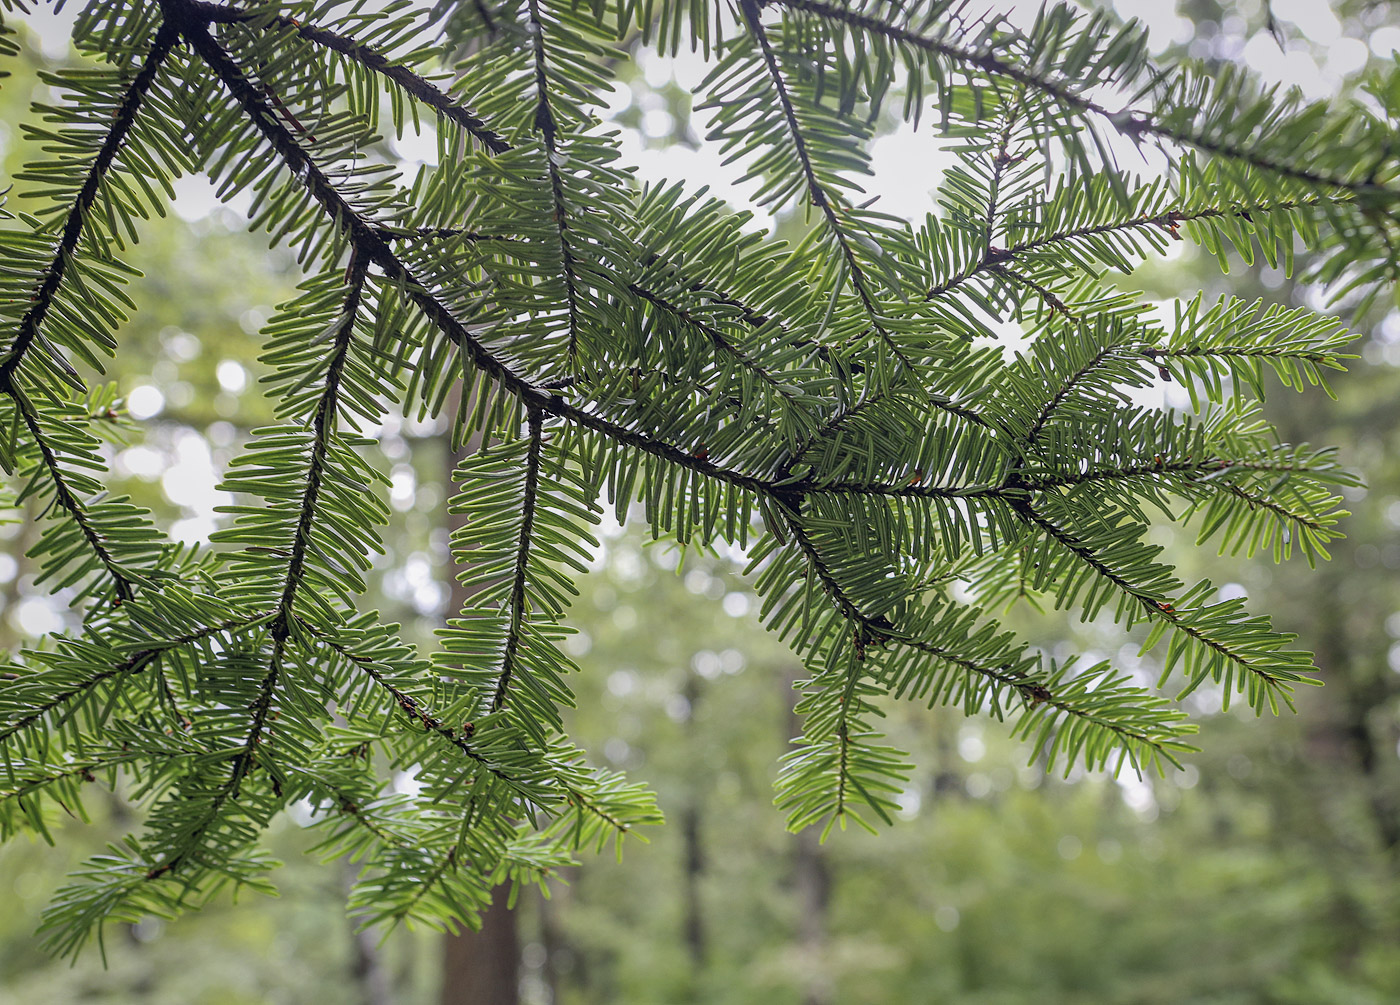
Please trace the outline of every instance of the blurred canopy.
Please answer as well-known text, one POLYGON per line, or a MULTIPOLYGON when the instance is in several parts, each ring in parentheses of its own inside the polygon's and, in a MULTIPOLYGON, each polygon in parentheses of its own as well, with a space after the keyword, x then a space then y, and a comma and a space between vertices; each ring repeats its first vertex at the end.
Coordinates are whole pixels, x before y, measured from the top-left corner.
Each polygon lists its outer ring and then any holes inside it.
MULTIPOLYGON (((22 652, 0 678, 0 831, 45 833, 96 781, 127 784, 142 828, 80 865, 44 917, 49 947, 74 953, 103 922, 173 916, 231 886, 269 889, 262 835, 284 812, 308 814, 322 857, 357 863, 350 908, 363 921, 474 922, 498 882, 543 883, 583 848, 613 845, 661 816, 649 790, 587 760, 563 728, 576 667, 565 614, 605 509, 699 554, 720 546, 744 557, 764 620, 802 659, 800 740, 783 758, 777 797, 792 829, 887 821, 908 808, 909 759, 878 730, 895 697, 1014 721, 1012 732, 1043 765, 1152 772, 1176 764, 1195 725, 1123 661, 1065 658, 1029 644, 995 612, 1022 599, 1112 620, 1162 655, 1160 683, 1276 713, 1310 677, 1311 656, 1206 578, 1180 578, 1151 537, 1153 521, 1180 522, 1224 551, 1324 559, 1339 531, 1336 489, 1357 484, 1328 451, 1281 441, 1258 404, 1273 380, 1300 391, 1340 367, 1350 336, 1336 320, 1239 289, 1155 309, 1122 276, 1178 239, 1327 285, 1357 314, 1388 298, 1396 269, 1398 67, 1368 77, 1365 97, 1310 102, 1220 65, 1155 62, 1141 28, 1055 6, 1026 27, 960 16, 957 4, 702 3, 443 3, 428 15, 404 4, 160 2, 93 2, 73 27, 82 65, 41 71, 45 89, 22 125, 43 152, 15 177, 26 198, 0 237, 6 352, 0 363, 0 461, 13 474, 11 504, 39 522, 27 552, 43 584, 81 615, 82 626, 22 652), (257 331, 267 395, 223 477, 223 525, 205 541, 178 542, 144 506, 108 486, 111 444, 139 431, 101 375, 138 305, 137 245, 188 174, 203 174, 305 272, 302 284, 257 331), (393 500, 383 433, 403 415, 421 423, 445 411, 468 456, 455 473, 453 554, 469 599, 425 654, 401 627, 363 605, 393 500), (760 208, 798 212, 785 241, 691 182, 634 184, 600 112, 617 65, 644 48, 671 55, 688 46, 712 66, 695 96, 715 144, 745 169, 745 192, 760 208), (939 180, 937 209, 912 224, 860 198, 877 121, 891 114, 936 133, 957 162, 939 180), (409 175, 386 153, 380 132, 430 131, 440 156, 409 175), (1139 146, 1168 152, 1166 174, 1142 180, 1121 166, 1139 146), (1186 389, 1192 408, 1171 411, 1143 403, 1164 382, 1186 389)), ((195 292, 179 274, 158 276, 176 299, 195 292)))

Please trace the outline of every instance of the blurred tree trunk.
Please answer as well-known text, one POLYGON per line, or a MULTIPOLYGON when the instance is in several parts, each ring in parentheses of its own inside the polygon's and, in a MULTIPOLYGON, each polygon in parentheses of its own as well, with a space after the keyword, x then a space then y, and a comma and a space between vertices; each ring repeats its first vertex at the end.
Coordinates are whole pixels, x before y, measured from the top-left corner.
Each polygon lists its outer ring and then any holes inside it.
MULTIPOLYGON (((834 1000, 832 984, 824 964, 827 946, 827 917, 830 897, 831 879, 829 865, 816 827, 807 827, 793 837, 792 879, 799 914, 798 942, 804 967, 802 986, 802 1005, 830 1005, 834 1000)), ((798 695, 792 687, 800 677, 795 670, 786 679, 785 705, 787 709, 785 741, 800 734, 802 723, 795 710, 798 695)))
POLYGON ((554 900, 543 896, 539 891, 534 891, 533 895, 538 906, 540 939, 544 949, 543 980, 549 992, 549 1002, 559 1003, 571 953, 566 940, 566 935, 557 916, 557 908, 554 900))
MULTIPOLYGON (((491 906, 483 915, 480 931, 465 929, 458 934, 445 936, 440 1005, 518 1005, 520 955, 516 913, 506 906, 508 889, 503 886, 496 889, 491 906)), ((480 448, 480 439, 474 438, 460 452, 444 449, 447 468, 445 478, 450 494, 456 489, 452 474, 461 459, 480 448)), ((451 571, 449 616, 455 616, 465 605, 470 596, 456 577, 454 560, 449 556, 448 567, 451 571)), ((443 412, 447 417, 456 414, 459 392, 455 389, 443 412)), ((449 513, 447 519, 449 530, 455 532, 465 521, 463 515, 449 513)))
MULTIPOLYGON (((1374 823, 1378 845, 1393 857, 1400 856, 1400 802, 1393 754, 1397 738, 1392 724, 1397 690, 1387 651, 1391 641, 1381 628, 1395 603, 1393 572, 1380 563, 1364 568, 1357 560, 1357 549, 1376 537, 1376 518, 1364 512, 1376 502, 1360 501, 1345 537, 1332 548, 1333 561, 1315 571, 1310 585, 1297 587, 1300 634, 1315 648, 1314 659, 1326 686, 1320 695, 1328 713, 1309 717, 1308 751, 1317 763, 1348 773, 1353 771, 1374 823)), ((1363 369, 1348 376, 1351 402, 1373 401, 1372 405, 1333 418, 1338 407, 1313 395, 1285 410, 1276 408, 1279 434, 1292 442, 1304 442, 1311 431, 1327 428, 1329 418, 1337 425, 1328 431, 1341 442, 1358 443, 1367 429, 1394 430, 1398 419, 1388 378, 1363 369)), ((1394 467, 1381 465, 1371 479, 1372 500, 1394 492, 1394 467)), ((1397 437, 1391 432, 1383 434, 1386 452, 1394 449, 1397 437)), ((1299 291, 1289 288, 1291 303, 1306 302, 1299 291)))
POLYGON ((518 968, 520 955, 515 912, 506 906, 507 890, 500 886, 491 905, 482 916, 482 925, 479 931, 464 930, 460 934, 445 936, 441 1005, 517 1005, 519 998, 518 968))
MULTIPOLYGON (((352 930, 351 975, 360 990, 362 1005, 394 1005, 395 998, 392 989, 392 981, 384 963, 375 932, 368 929, 352 930)), ((346 860, 341 864, 343 884, 348 894, 358 875, 358 868, 346 860)))
MULTIPOLYGON (((1382 757, 1382 741, 1372 721, 1394 700, 1389 680, 1385 680, 1386 653, 1377 645, 1374 652, 1359 651, 1339 596, 1344 586, 1335 567, 1319 573, 1327 578, 1310 605, 1314 622, 1311 636, 1317 647, 1314 659, 1329 690, 1330 714, 1311 718, 1309 749, 1319 762, 1350 761, 1359 771, 1361 788, 1374 821, 1379 845, 1393 856, 1400 852, 1400 803, 1393 788, 1393 777, 1382 757)), ((1349 546, 1338 558, 1355 567, 1349 546)), ((1382 616, 1380 611, 1368 611, 1369 621, 1378 622, 1382 616)))
MULTIPOLYGON (((684 936, 694 972, 697 978, 703 971, 706 959, 706 936, 701 891, 701 882, 705 866, 701 826, 703 816, 701 779, 691 777, 689 784, 689 793, 681 812, 680 822, 684 852, 684 882, 683 887, 684 909, 684 936)), ((698 754, 698 741, 695 735, 695 719, 700 693, 698 675, 693 671, 688 671, 684 690, 687 706, 685 729, 688 746, 698 754)))

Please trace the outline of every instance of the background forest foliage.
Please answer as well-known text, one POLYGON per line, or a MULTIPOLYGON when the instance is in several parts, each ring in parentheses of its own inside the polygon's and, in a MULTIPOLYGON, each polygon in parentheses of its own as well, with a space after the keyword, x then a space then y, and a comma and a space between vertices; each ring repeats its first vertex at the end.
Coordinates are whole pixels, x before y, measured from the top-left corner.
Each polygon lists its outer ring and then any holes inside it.
MULTIPOLYGON (((1187 704, 1203 727, 1202 750, 1164 778, 1045 773, 1005 725, 946 710, 893 705, 887 731, 921 768, 898 798, 898 824, 877 837, 851 831, 824 845, 787 835, 770 802, 775 765, 794 734, 790 689, 802 667, 756 620, 758 601, 726 555, 687 554, 610 526, 570 621, 581 629, 568 651, 582 666, 569 733, 600 762, 651 784, 671 820, 618 866, 602 856, 571 870, 549 899, 522 897, 522 998, 527 1002, 1040 1002, 1385 1003, 1400 996, 1400 773, 1397 769, 1400 611, 1400 444, 1396 444, 1400 321, 1384 301, 1359 319, 1362 359, 1334 381, 1337 403, 1314 390, 1266 404, 1285 441, 1335 443, 1368 485, 1348 492, 1347 534, 1317 571, 1189 552, 1191 536, 1157 527, 1154 543, 1173 544, 1186 581, 1208 573, 1302 636, 1328 686, 1299 694, 1299 715, 1258 719, 1247 709, 1220 714, 1217 694, 1187 704)), ((291 817, 273 829, 282 897, 222 901, 173 925, 144 921, 108 938, 109 971, 90 955, 71 968, 44 955, 32 935, 38 913, 66 873, 132 824, 122 790, 90 803, 93 824, 63 823, 55 846, 14 842, 0 851, 0 887, 26 908, 0 917, 0 1001, 309 1002, 377 994, 365 976, 377 971, 401 1003, 431 1000, 437 979, 436 936, 396 929, 382 945, 356 936, 343 911, 347 874, 313 865, 302 853, 317 840, 291 817)), ((124 394, 146 394, 149 437, 117 454, 122 490, 196 536, 207 519, 187 481, 224 466, 260 422, 258 327, 297 281, 291 258, 246 235, 236 214, 221 210, 154 231, 131 255, 147 277, 114 374, 124 394)), ((384 438, 392 463, 390 555, 369 577, 377 606, 426 641, 445 615, 446 426, 426 420, 393 425, 384 438)), ((10 525, 1 628, 11 646, 62 617, 32 592, 30 522, 10 525)), ((1106 615, 1082 625, 1053 614, 1019 613, 1012 624, 1045 648, 1132 661, 1139 657, 1106 615)), ((614 113, 659 146, 692 136, 682 92, 631 70, 632 99, 614 113)), ((1227 59, 1267 29, 1262 6, 1188 4, 1194 56, 1227 59)), ((1284 304, 1318 305, 1317 296, 1266 265, 1231 261, 1228 291, 1284 304)), ((1209 299, 1228 285, 1193 253, 1162 264, 1148 280, 1163 297, 1205 286, 1209 299)), ((1387 4, 1342 7, 1339 25, 1383 56, 1397 35, 1387 4)), ((28 41, 3 92, 6 123, 20 120, 39 66, 65 57, 28 41)), ((3 151, 8 176, 33 154, 12 130, 3 151)), ((1309 48, 1286 18, 1277 25, 1291 50, 1309 48)))

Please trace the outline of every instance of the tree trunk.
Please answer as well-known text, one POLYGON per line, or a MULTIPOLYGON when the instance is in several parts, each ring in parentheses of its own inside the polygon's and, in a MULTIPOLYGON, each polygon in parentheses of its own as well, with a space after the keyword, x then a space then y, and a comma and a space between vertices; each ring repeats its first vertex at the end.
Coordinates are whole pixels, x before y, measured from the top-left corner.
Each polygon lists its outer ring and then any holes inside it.
MULTIPOLYGON (((392 982, 385 966, 376 935, 371 929, 352 931, 351 974, 360 989, 362 1005, 394 1005, 392 982)), ((353 887, 358 871, 356 866, 347 861, 341 863, 343 882, 347 892, 353 887)))
MULTIPOLYGON (((1381 746, 1373 732, 1372 716, 1392 699, 1390 683, 1375 666, 1385 662, 1384 652, 1356 654, 1345 611, 1339 599, 1342 584, 1336 581, 1340 575, 1331 569, 1318 575, 1326 577, 1312 604, 1317 651, 1314 658, 1329 688, 1327 696, 1334 702, 1330 716, 1313 719, 1310 741, 1315 756, 1338 758, 1348 756, 1355 764, 1381 847, 1391 855, 1400 855, 1400 807, 1393 790, 1392 775, 1380 754, 1381 746)), ((1379 620, 1379 610, 1369 614, 1379 620)))
MULTIPOLYGON (((491 906, 483 913, 480 931, 466 930, 444 938, 443 975, 440 1005, 519 1005, 519 951, 516 913, 506 907, 508 888, 502 885, 496 889, 491 906)), ((470 597, 455 575, 455 564, 449 559, 451 577, 450 616, 456 616, 470 597)), ((455 487, 452 474, 459 461, 479 448, 479 440, 473 439, 459 452, 445 450, 447 466, 445 482, 455 487)), ((448 530, 455 531, 465 522, 462 514, 448 514, 448 530)), ((454 391, 443 413, 450 416, 456 413, 459 392, 454 391)))
MULTIPOLYGON (((701 881, 705 866, 701 826, 703 814, 702 801, 702 783, 692 776, 688 781, 688 797, 682 809, 680 822, 684 852, 683 860, 684 936, 696 979, 703 973, 706 957, 706 937, 701 890, 701 881)), ((688 709, 684 725, 688 744, 692 751, 696 750, 695 719, 700 693, 699 679, 692 670, 687 676, 684 691, 688 709)))
MULTIPOLYGON (((801 982, 803 1005, 830 1005, 834 1000, 832 982, 825 968, 827 916, 830 898, 831 878, 826 854, 820 842, 818 828, 807 827, 793 837, 792 880, 797 905, 799 921, 797 934, 804 971, 801 982)), ((802 722, 794 710, 798 697, 792 686, 799 678, 795 672, 786 679, 787 737, 799 736, 802 722)))
POLYGON ((467 930, 444 939, 443 980, 440 1005, 517 1005, 519 998, 519 948, 515 913, 506 907, 507 889, 497 888, 495 899, 482 917, 482 928, 478 931, 467 930))

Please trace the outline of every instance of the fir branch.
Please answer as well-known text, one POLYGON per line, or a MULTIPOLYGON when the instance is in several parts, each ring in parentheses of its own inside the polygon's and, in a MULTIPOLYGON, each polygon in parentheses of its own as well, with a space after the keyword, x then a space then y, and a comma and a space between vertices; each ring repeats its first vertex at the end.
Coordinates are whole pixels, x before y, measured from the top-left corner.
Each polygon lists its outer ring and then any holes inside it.
POLYGON ((771 43, 761 21, 762 0, 739 0, 739 7, 748 31, 758 41, 764 64, 778 100, 795 153, 801 166, 811 202, 821 211, 824 220, 840 249, 850 283, 870 320, 870 326, 879 336, 891 353, 911 375, 917 375, 918 371, 880 320, 881 313, 872 295, 864 269, 856 258, 845 229, 838 218, 835 205, 816 175, 803 131, 797 117, 796 110, 771 43))
POLYGON ((346 276, 347 291, 333 345, 328 358, 325 384, 312 418, 313 439, 307 473, 276 619, 272 627, 273 636, 284 642, 290 632, 293 605, 304 574, 306 553, 312 545, 311 538, 329 449, 334 432, 338 395, 353 338, 369 262, 356 248, 352 248, 346 276))
POLYGON ((572 786, 566 786, 565 790, 567 794, 565 801, 567 805, 574 806, 595 816, 621 835, 626 835, 632 832, 631 825, 624 820, 609 812, 592 799, 582 790, 572 786))
POLYGON ((1284 475, 1311 472, 1312 468, 1305 465, 1210 456, 1199 459, 1185 458, 1179 459, 1155 458, 1149 462, 1119 467, 1093 468, 1078 472, 1020 473, 1017 483, 1026 490, 1033 491, 1073 487, 1097 482, 1159 477, 1163 475, 1178 475, 1200 485, 1213 484, 1202 479, 1233 469, 1254 471, 1284 475))
POLYGON ((1020 255, 1052 248, 1079 240, 1132 230, 1161 229, 1173 234, 1183 223, 1235 218, 1251 223, 1255 215, 1264 216, 1277 212, 1291 212, 1331 205, 1349 205, 1354 201, 1349 197, 1282 200, 1275 203, 1261 203, 1244 206, 1206 207, 1194 210, 1173 210, 1065 229, 1002 247, 990 247, 982 257, 961 271, 930 288, 925 295, 929 299, 935 299, 998 267, 1015 260, 1020 255))
POLYGON ((0 369, 0 392, 12 398, 40 452, 59 505, 72 517, 112 579, 117 598, 124 601, 132 598, 135 581, 122 572, 89 518, 85 508, 71 488, 54 451, 40 427, 38 413, 15 379, 27 352, 35 342, 44 340, 40 330, 57 296, 84 230, 85 223, 103 182, 136 121, 137 115, 162 65, 179 39, 175 26, 164 23, 155 35, 144 63, 127 90, 101 146, 68 213, 54 255, 22 320, 0 369))
POLYGON ((783 507, 782 511, 788 531, 804 556, 808 565, 839 614, 852 625, 858 647, 882 642, 896 635, 896 629, 884 615, 872 616, 865 614, 841 584, 801 522, 800 517, 788 507, 783 507))
POLYGON ((719 329, 685 309, 666 300, 659 295, 633 282, 628 288, 630 292, 704 335, 718 352, 733 359, 743 368, 753 373, 762 381, 770 386, 791 404, 795 403, 795 394, 790 388, 779 380, 741 347, 735 344, 719 329))
POLYGON ((1000 265, 991 267, 994 273, 1030 289, 1038 295, 1051 311, 1062 316, 1069 321, 1079 320, 1076 314, 1056 293, 1037 281, 1016 270, 1000 265))
MULTIPOLYGON (((299 178, 325 214, 373 264, 381 268, 389 281, 403 284, 406 294, 432 323, 469 356, 472 364, 525 404, 548 414, 568 420, 625 445, 635 447, 682 467, 750 491, 771 492, 778 488, 776 483, 721 466, 644 433, 568 403, 558 394, 528 382, 484 346, 442 300, 432 294, 381 236, 378 226, 362 217, 333 186, 327 176, 284 125, 259 92, 199 20, 181 20, 181 33, 224 83, 291 172, 299 178)), ((180 18, 186 0, 163 0, 173 17, 180 18)))
POLYGON ((1006 169, 1017 161, 1009 153, 1019 103, 1024 97, 1024 91, 1017 94, 1017 104, 1010 107, 1003 114, 1004 121, 991 157, 991 175, 988 188, 989 194, 988 203, 984 219, 984 241, 989 255, 994 245, 995 229, 998 221, 999 203, 1001 196, 1001 186, 1006 169))
POLYGON ((402 227, 382 224, 379 228, 381 236, 388 240, 447 239, 457 238, 473 243, 484 242, 519 243, 519 238, 501 234, 486 234, 455 227, 402 227))
POLYGON ((293 31, 301 37, 335 52, 392 81, 410 96, 461 127, 488 151, 498 155, 511 149, 511 145, 478 117, 433 83, 409 68, 390 59, 376 47, 322 26, 280 15, 269 17, 263 11, 242 11, 198 0, 188 0, 189 9, 199 12, 207 23, 241 24, 263 28, 270 26, 293 31))
POLYGON ((117 736, 132 734, 157 800, 146 839, 93 863, 49 915, 66 952, 105 916, 156 906, 168 912, 225 881, 251 882, 263 863, 243 854, 273 814, 303 795, 327 806, 342 850, 373 850, 395 912, 446 924, 480 906, 488 875, 533 875, 577 848, 654 820, 649 801, 554 737, 567 660, 534 620, 558 616, 603 486, 622 512, 642 498, 654 528, 685 539, 753 533, 766 618, 818 667, 804 697, 810 742, 788 759, 779 793, 795 824, 887 814, 904 766, 867 726, 888 694, 962 704, 967 713, 1025 706, 1015 732, 1092 765, 1159 765, 1182 749, 1183 715, 1102 663, 1086 671, 1039 658, 978 610, 946 599, 950 578, 964 576, 984 599, 1032 587, 1092 617, 1115 604, 1120 623, 1150 622, 1149 648, 1167 634, 1166 671, 1184 662, 1190 690, 1210 676, 1262 708, 1306 680, 1306 654, 1205 581, 1186 591, 1140 537, 1149 506, 1236 547, 1324 555, 1339 513, 1326 487, 1349 479, 1321 454, 1273 445, 1252 414, 1224 407, 1201 425, 1117 414, 1115 394, 1164 364, 1215 403, 1270 370, 1299 389, 1339 364, 1343 335, 1325 321, 1233 301, 1179 308, 1174 332, 1127 322, 1128 297, 1059 296, 1083 261, 1118 266, 1190 228, 1210 249, 1291 261, 1293 239, 1324 248, 1323 278, 1378 286, 1394 267, 1391 150, 1374 117, 1256 95, 1246 78, 1152 77, 1121 112, 1089 95, 1096 82, 1135 88, 1149 73, 1143 35, 1058 8, 1027 34, 938 22, 948 3, 901 8, 833 0, 738 0, 738 33, 711 79, 723 152, 750 158, 764 202, 802 200, 821 217, 787 258, 717 201, 673 187, 624 193, 609 144, 580 132, 604 79, 588 61, 636 11, 607 0, 590 17, 545 0, 517 2, 512 29, 479 55, 473 111, 417 68, 442 51, 416 42, 413 18, 346 13, 343 30, 300 22, 269 5, 165 0, 86 36, 93 51, 130 70, 69 78, 73 97, 36 130, 67 153, 26 175, 47 188, 53 223, 3 239, 0 297, 13 326, 0 387, 11 399, 26 489, 60 512, 32 553, 59 585, 141 599, 122 610, 90 604, 86 633, 7 677, 0 743, 17 766, 0 798, 9 824, 36 790, 67 800, 117 736), (227 582, 153 544, 133 507, 100 501, 94 403, 62 403, 70 350, 95 367, 85 331, 108 331, 131 302, 107 245, 123 243, 173 174, 193 170, 253 195, 255 224, 329 270, 268 325, 283 426, 261 439, 224 483, 270 504, 236 507, 227 582), (434 411, 461 378, 478 382, 473 429, 513 443, 458 500, 474 529, 456 538, 492 599, 443 631, 442 675, 355 606, 383 507, 340 417, 378 420, 407 372, 407 396, 434 411), (868 161, 869 124, 902 60, 914 99, 936 84, 966 143, 941 192, 958 219, 916 230, 846 199, 868 161), (480 149, 406 182, 367 151, 381 93, 480 149), (322 695, 342 703, 348 742, 423 769, 423 815, 359 780, 369 761, 319 779, 307 760, 345 751, 308 742, 325 717, 322 695), (1033 351, 1015 364, 957 342, 958 328, 984 329, 979 312, 1025 301, 1022 286, 1075 325, 1037 323, 1033 351), (1110 129, 1217 155, 1203 168, 1186 152, 1167 181, 1137 190, 1084 146, 1110 129), (1074 166, 1044 191, 1014 152, 1022 133, 1061 147, 1074 166), (951 294, 978 278, 990 293, 899 310, 890 297, 951 294), (170 92, 162 62, 180 42, 189 88, 170 92), (145 586, 177 583, 193 567, 201 593, 145 586), (319 141, 290 116, 309 103, 319 141), (536 338, 541 305, 558 340, 536 338), (569 163, 584 147, 598 156, 590 170, 569 163), (326 676, 296 676, 312 653, 326 676), (1314 143, 1292 141, 1320 121, 1314 143))
MULTIPOLYGON (((355 652, 306 620, 298 618, 298 623, 304 630, 361 670, 386 692, 410 719, 419 723, 425 730, 438 736, 514 791, 526 802, 534 801, 519 779, 500 768, 468 741, 468 731, 459 732, 446 724, 432 709, 387 679, 371 659, 355 652)), ((629 831, 629 825, 606 812, 580 788, 555 778, 560 783, 565 796, 623 832, 629 831)))
POLYGON ((530 408, 527 419, 529 440, 526 456, 521 525, 516 548, 515 565, 509 598, 510 616, 502 659, 502 670, 491 704, 492 710, 499 710, 505 703, 512 679, 516 657, 523 629, 527 599, 526 586, 540 486, 541 460, 543 441, 542 414, 539 409, 530 408))
MULTIPOLYGON (((783 343, 810 350, 822 363, 830 365, 833 360, 831 348, 812 339, 790 337, 781 321, 753 306, 731 292, 717 289, 711 284, 700 280, 688 281, 683 276, 680 268, 669 262, 663 262, 652 252, 642 258, 642 266, 649 267, 660 263, 675 277, 686 284, 686 289, 710 302, 730 308, 737 312, 740 320, 758 330, 773 324, 783 343)), ((855 375, 865 372, 865 367, 856 360, 842 361, 841 365, 855 375)), ((639 290, 637 294, 648 298, 652 291, 644 293, 639 290)))
POLYGON ((122 145, 133 127, 142 104, 154 83, 157 74, 179 38, 176 26, 166 21, 156 33, 145 61, 126 92, 108 132, 67 215, 53 258, 32 298, 32 303, 19 324, 18 331, 0 368, 0 391, 13 396, 16 390, 15 377, 25 355, 34 342, 62 284, 70 261, 75 254, 89 213, 122 145))
POLYGON ((442 857, 441 862, 430 871, 422 882, 416 884, 417 888, 413 896, 393 913, 398 920, 409 916, 417 904, 443 877, 450 870, 455 870, 458 851, 458 846, 454 844, 442 857))
POLYGON ((804 480, 795 486, 803 493, 815 495, 836 494, 890 498, 961 499, 987 498, 998 499, 1013 498, 1025 494, 1021 486, 1011 482, 995 485, 927 485, 912 481, 901 483, 861 482, 842 480, 823 482, 804 480))
POLYGON ((1309 511, 1292 509, 1263 494, 1249 491, 1243 487, 1233 483, 1215 480, 1198 484, 1208 485, 1217 490, 1239 499, 1251 510, 1269 512, 1283 520, 1315 532, 1323 533, 1329 531, 1329 524, 1319 519, 1309 511))
MULTIPOLYGON (((1136 586, 1120 572, 1105 562, 1087 545, 1037 511, 1031 503, 1023 500, 1016 504, 1017 511, 1028 521, 1103 579, 1134 600, 1151 620, 1164 622, 1230 662, 1246 670, 1292 707, 1287 694, 1290 682, 1309 680, 1300 676, 1282 677, 1246 654, 1224 643, 1188 620, 1164 597, 1158 597, 1136 586)), ((1192 681, 1192 686, 1200 682, 1198 678, 1192 681)))
POLYGON ((562 276, 565 286, 569 331, 567 358, 570 368, 576 367, 580 322, 578 299, 579 278, 576 272, 575 256, 570 237, 569 210, 564 190, 562 177, 557 161, 561 155, 557 145, 558 126, 550 99, 544 42, 544 25, 541 19, 538 0, 528 0, 528 24, 532 50, 536 95, 535 128, 541 134, 546 154, 546 164, 553 208, 553 217, 561 251, 562 276))
MULTIPOLYGON (((112 755, 86 761, 25 779, 15 788, 0 790, 0 804, 15 800, 23 800, 27 795, 68 778, 80 778, 88 782, 95 781, 95 772, 117 767, 139 756, 137 752, 126 750, 119 750, 112 755)), ((7 765, 6 777, 13 777, 15 773, 13 765, 7 765)))
POLYGON ((1026 443, 1033 447, 1047 424, 1067 398, 1107 359, 1114 355, 1122 344, 1110 342, 1101 347, 1096 353, 1064 378, 1054 392, 1041 407, 1027 430, 1026 443))
POLYGON ((427 731, 438 735, 493 775, 514 788, 520 785, 516 779, 496 766, 461 734, 446 723, 422 702, 390 681, 378 668, 375 660, 357 653, 310 622, 298 617, 297 622, 300 627, 362 671, 393 699, 395 703, 410 719, 417 722, 427 731))
MULTIPOLYGON (((809 434, 784 463, 782 470, 784 475, 806 461, 811 452, 824 442, 839 434, 868 410, 888 399, 895 389, 891 384, 886 383, 867 393, 857 401, 839 410, 819 428, 809 434)), ((927 404, 936 409, 964 420, 971 424, 989 432, 996 432, 995 427, 978 413, 942 395, 932 393, 927 400, 927 404)))
POLYGON ((135 651, 120 663, 100 671, 82 683, 59 693, 38 705, 27 715, 0 730, 0 743, 37 722, 51 712, 75 699, 81 698, 105 681, 134 675, 149 666, 165 652, 181 647, 222 632, 235 632, 264 622, 268 618, 265 613, 253 616, 234 618, 162 641, 158 644, 135 651))
MULTIPOLYGON (((994 77, 1003 77, 1045 94, 1067 108, 1101 117, 1117 131, 1131 138, 1151 136, 1198 149, 1206 153, 1238 160, 1254 167, 1310 184, 1360 195, 1400 198, 1400 193, 1369 178, 1360 181, 1323 175, 1305 168, 1263 156, 1252 150, 1223 144, 1204 136, 1160 125, 1151 116, 1128 109, 1114 110, 1083 95, 1069 82, 1039 75, 987 52, 981 52, 935 38, 924 36, 895 24, 821 0, 762 0, 777 6, 807 13, 974 68, 994 77)), ((755 6, 759 0, 746 0, 755 6)))
POLYGON ((401 851, 420 851, 419 846, 390 833, 379 826, 347 795, 337 790, 331 790, 332 799, 331 805, 337 813, 350 819, 358 826, 366 830, 382 843, 401 851))
POLYGON ((42 464, 52 485, 54 500, 73 520, 112 582, 117 599, 123 602, 132 600, 137 581, 121 569, 103 537, 96 528, 86 505, 79 499, 62 467, 57 453, 40 424, 37 410, 26 394, 16 385, 0 386, 0 393, 6 393, 12 400, 42 457, 42 464))
POLYGON ((898 644, 909 647, 1011 688, 1017 692, 1028 710, 1045 705, 1109 731, 1124 741, 1139 743, 1176 763, 1163 736, 1154 736, 1130 728, 1080 707, 1055 695, 1042 684, 1011 673, 1002 668, 990 667, 965 658, 945 647, 916 639, 899 639, 898 644))
MULTIPOLYGON (((788 513, 787 526, 838 613, 850 624, 854 635, 853 651, 862 656, 867 646, 891 645, 908 647, 961 667, 973 673, 1012 686, 1025 699, 1028 706, 1046 703, 1076 718, 1104 726, 1123 739, 1141 743, 1170 758, 1164 738, 1154 738, 1128 729, 1119 724, 1111 724, 1058 697, 1041 684, 1017 679, 1006 673, 960 657, 937 643, 912 637, 883 615, 870 616, 863 612, 842 586, 799 521, 788 513)), ((854 687, 856 677, 848 680, 846 700, 843 706, 843 722, 850 705, 850 689, 854 687)))
POLYGON ((240 748, 232 756, 229 776, 218 788, 198 821, 182 838, 178 849, 161 863, 151 866, 144 875, 145 881, 154 881, 178 871, 202 845, 205 836, 217 823, 225 806, 230 800, 237 801, 243 781, 257 762, 257 752, 263 741, 263 733, 270 715, 285 654, 286 636, 274 636, 269 669, 259 685, 258 692, 250 708, 251 724, 240 748))

